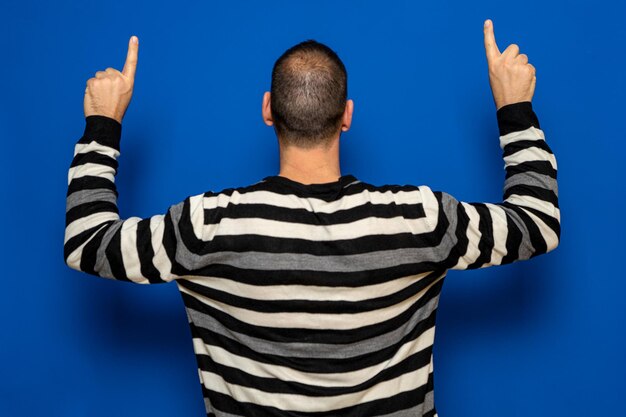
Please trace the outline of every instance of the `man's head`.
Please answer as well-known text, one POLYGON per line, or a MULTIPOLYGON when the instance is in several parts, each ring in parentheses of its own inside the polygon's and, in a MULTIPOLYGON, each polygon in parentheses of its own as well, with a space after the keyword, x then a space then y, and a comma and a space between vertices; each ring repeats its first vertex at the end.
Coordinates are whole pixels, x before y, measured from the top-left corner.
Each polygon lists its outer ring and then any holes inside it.
POLYGON ((344 65, 335 52, 326 46, 311 39, 291 47, 281 55, 275 63, 272 72, 271 93, 266 92, 263 101, 263 116, 267 125, 274 125, 278 138, 284 145, 301 147, 306 149, 321 146, 327 146, 331 140, 338 136, 341 131, 346 131, 350 128, 353 104, 351 100, 347 100, 347 73, 344 65))

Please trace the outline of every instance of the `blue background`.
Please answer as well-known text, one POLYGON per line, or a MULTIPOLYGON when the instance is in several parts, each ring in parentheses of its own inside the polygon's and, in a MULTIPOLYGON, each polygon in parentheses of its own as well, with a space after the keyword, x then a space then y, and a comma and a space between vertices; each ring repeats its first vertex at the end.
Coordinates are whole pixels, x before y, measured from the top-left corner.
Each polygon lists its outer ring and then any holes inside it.
POLYGON ((435 401, 440 417, 624 415, 626 361, 624 243, 624 131, 625 2, 590 1, 378 2, 347 1, 273 2, 47 2, 3 0, 0 11, 1 83, 0 119, 3 213, 0 367, 0 416, 203 416, 204 410, 190 335, 181 298, 174 284, 145 286, 112 281, 72 271, 63 262, 64 213, 68 170, 74 146, 84 129, 83 96, 86 80, 109 66, 122 70, 129 36, 138 34, 140 45, 134 95, 124 121, 118 185, 121 215, 147 217, 165 211, 168 206, 200 192, 248 184, 278 173, 278 146, 272 129, 261 123, 261 98, 270 85, 271 66, 286 48, 313 37, 336 50, 349 70, 349 96, 356 102, 352 130, 342 135, 342 172, 376 184, 426 184, 466 201, 500 202, 504 172, 483 44, 483 20, 492 18, 500 51, 515 42, 538 70, 533 106, 558 161, 563 240, 555 252, 524 262, 472 271, 451 271, 446 279, 438 313, 435 352, 435 401))

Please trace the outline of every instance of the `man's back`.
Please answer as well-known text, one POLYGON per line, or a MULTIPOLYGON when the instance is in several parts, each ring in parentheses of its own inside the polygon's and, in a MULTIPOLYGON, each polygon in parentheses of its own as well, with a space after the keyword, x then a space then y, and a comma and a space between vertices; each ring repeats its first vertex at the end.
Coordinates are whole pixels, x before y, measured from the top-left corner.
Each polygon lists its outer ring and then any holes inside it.
POLYGON ((431 230, 422 207, 420 189, 409 186, 376 187, 359 181, 352 175, 345 175, 334 183, 304 185, 279 176, 268 177, 256 185, 204 196, 204 226, 197 244, 200 256, 188 254, 197 264, 183 266, 177 283, 187 309, 208 413, 226 413, 243 416, 283 415, 286 410, 300 413, 331 412, 337 415, 379 415, 410 407, 416 416, 433 409, 432 360, 435 312, 445 270, 432 271, 429 242, 412 233, 431 230), (188 268, 196 271, 186 276, 188 268))

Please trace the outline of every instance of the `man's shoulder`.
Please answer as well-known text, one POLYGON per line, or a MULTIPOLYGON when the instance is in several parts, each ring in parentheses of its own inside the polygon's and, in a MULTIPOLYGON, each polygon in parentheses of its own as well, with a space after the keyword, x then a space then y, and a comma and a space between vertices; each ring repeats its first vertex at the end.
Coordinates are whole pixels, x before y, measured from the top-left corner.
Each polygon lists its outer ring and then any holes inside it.
POLYGON ((267 188, 267 186, 263 180, 259 180, 259 181, 245 185, 227 187, 211 189, 207 190, 202 194, 206 197, 231 196, 234 194, 245 194, 250 192, 263 190, 267 188))
POLYGON ((414 183, 396 182, 365 181, 361 180, 355 188, 355 191, 363 191, 385 193, 390 193, 417 192, 425 188, 429 188, 427 185, 414 183))
MULTIPOLYGON (((267 177, 258 181, 244 185, 207 190, 196 196, 205 198, 205 199, 225 202, 232 199, 241 200, 255 200, 276 195, 307 198, 316 195, 311 195, 306 193, 302 194, 298 191, 271 180, 267 177)), ((346 182, 343 186, 341 192, 334 197, 339 198, 353 196, 357 194, 362 194, 366 195, 370 194, 399 195, 408 194, 413 195, 420 194, 425 190, 431 191, 428 186, 408 183, 378 183, 361 180, 354 177, 354 181, 346 182)), ((318 198, 327 199, 325 195, 318 198)))
MULTIPOLYGON (((355 180, 344 185, 344 190, 354 192, 368 191, 383 192, 399 192, 416 191, 429 187, 423 184, 405 183, 378 183, 361 180, 355 178, 355 180)), ((281 185, 265 179, 245 185, 221 188, 208 190, 203 193, 206 196, 241 194, 258 191, 266 191, 282 193, 291 191, 290 189, 278 186, 281 185)))

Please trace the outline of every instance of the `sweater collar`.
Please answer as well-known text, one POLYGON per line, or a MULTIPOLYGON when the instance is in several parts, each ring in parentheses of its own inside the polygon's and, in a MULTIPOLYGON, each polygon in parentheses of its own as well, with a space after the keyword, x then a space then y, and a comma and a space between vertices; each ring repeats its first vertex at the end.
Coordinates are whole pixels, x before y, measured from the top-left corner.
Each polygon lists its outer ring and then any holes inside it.
POLYGON ((322 194, 339 191, 351 183, 358 180, 355 176, 351 174, 341 175, 336 181, 322 183, 306 184, 295 181, 283 176, 276 175, 264 177, 262 181, 270 182, 291 188, 309 194, 322 194))

